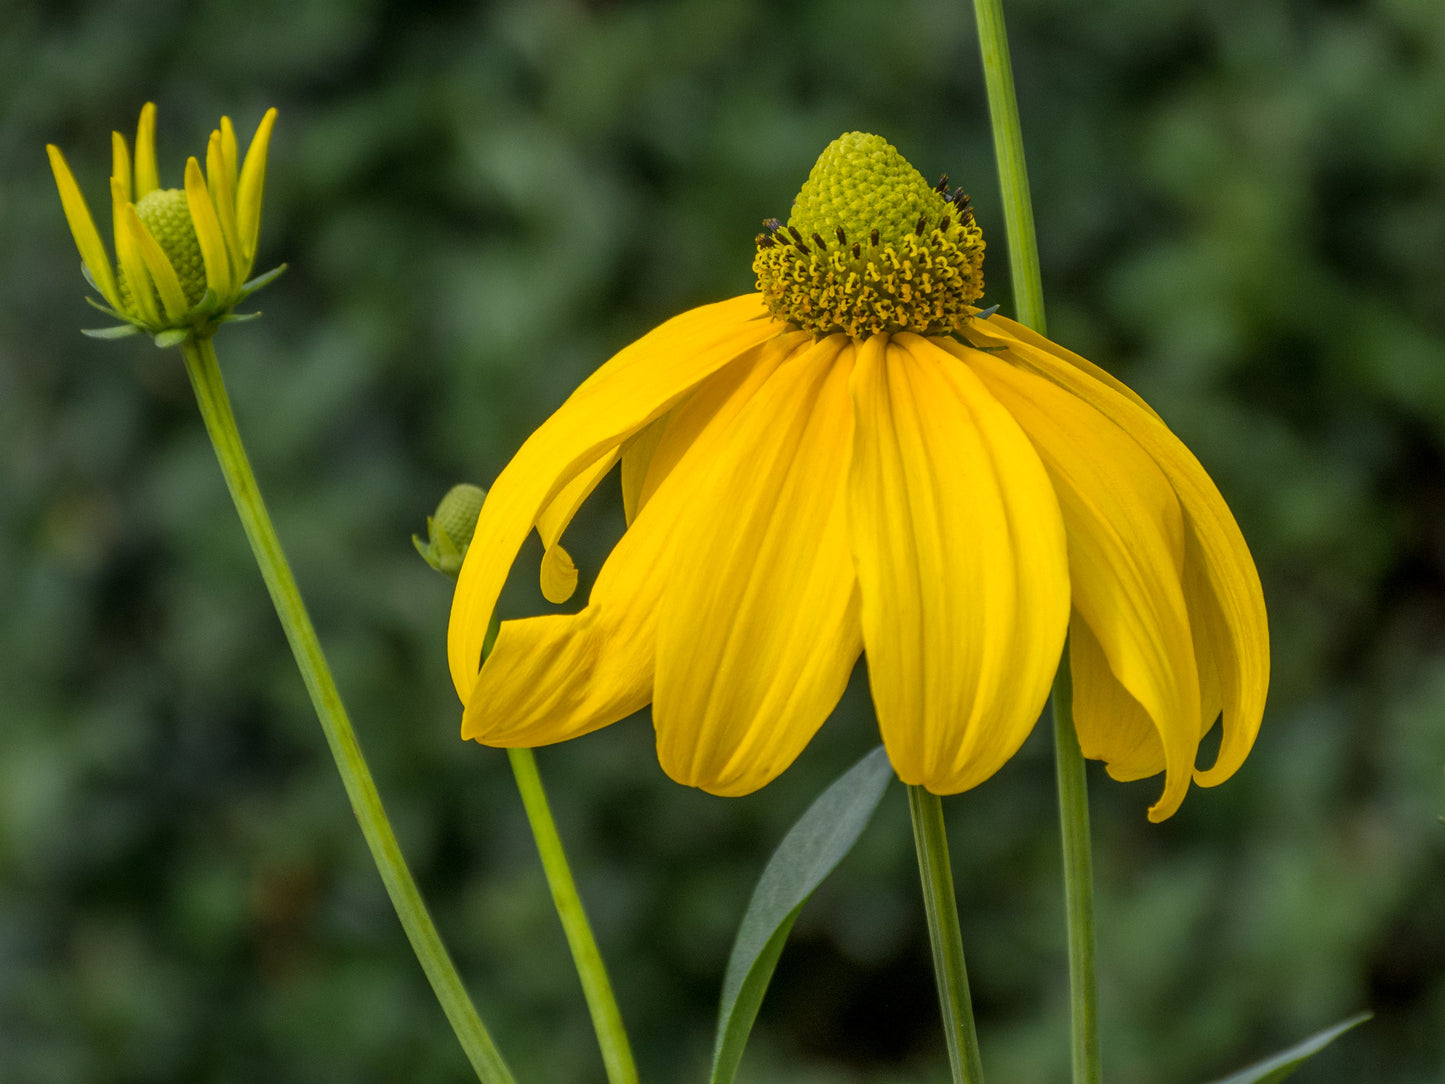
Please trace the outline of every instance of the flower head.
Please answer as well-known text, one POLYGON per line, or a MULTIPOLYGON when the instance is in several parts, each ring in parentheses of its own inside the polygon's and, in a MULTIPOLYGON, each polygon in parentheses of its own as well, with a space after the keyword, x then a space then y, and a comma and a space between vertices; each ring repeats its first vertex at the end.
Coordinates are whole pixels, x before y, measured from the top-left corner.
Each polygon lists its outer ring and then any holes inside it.
POLYGON ((123 136, 112 133, 113 167, 110 186, 116 262, 113 266, 85 200, 60 150, 52 144, 47 149, 68 222, 82 258, 84 274, 106 303, 90 303, 123 323, 117 327, 86 332, 99 337, 116 337, 143 331, 153 334, 159 346, 175 345, 190 336, 208 337, 224 322, 246 318, 232 314, 232 308, 281 273, 281 267, 249 281, 257 248, 267 150, 277 111, 267 110, 241 163, 234 129, 226 116, 209 140, 204 176, 195 156, 187 160, 183 189, 161 188, 155 149, 155 105, 149 102, 141 112, 133 161, 123 136))
POLYGON ((651 704, 660 762, 673 779, 720 794, 750 793, 784 771, 832 711, 861 652, 866 654, 872 698, 890 759, 902 780, 946 795, 978 785, 1012 756, 1040 716, 1068 634, 1079 742, 1118 779, 1166 776, 1151 819, 1172 815, 1193 781, 1213 786, 1239 768, 1257 734, 1268 682, 1269 650, 1263 597, 1255 567, 1230 511, 1197 460, 1135 393, 1091 363, 1007 319, 978 310, 983 242, 965 196, 930 186, 882 139, 853 132, 828 147, 798 198, 788 225, 772 221, 758 242, 759 293, 701 307, 668 321, 609 360, 527 441, 490 489, 460 576, 449 628, 450 670, 465 707, 462 736, 497 746, 532 746, 580 736, 651 704), (545 543, 541 582, 549 601, 566 602, 578 576, 559 540, 579 505, 618 463, 628 528, 600 571, 584 609, 504 622, 484 666, 480 650, 508 568, 533 527, 545 543), (1215 764, 1195 767, 1201 737, 1223 716, 1215 764))

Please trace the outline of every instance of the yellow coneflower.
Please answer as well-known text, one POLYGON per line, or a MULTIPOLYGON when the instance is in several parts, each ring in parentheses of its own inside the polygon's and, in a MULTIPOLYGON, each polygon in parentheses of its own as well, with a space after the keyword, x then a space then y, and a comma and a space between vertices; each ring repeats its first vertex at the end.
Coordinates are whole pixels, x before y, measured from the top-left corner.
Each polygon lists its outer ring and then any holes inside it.
POLYGON ((280 267, 249 281, 258 241, 267 150, 277 111, 269 109, 258 127, 242 164, 232 123, 225 117, 209 139, 204 176, 195 156, 187 160, 183 189, 161 188, 155 148, 155 105, 148 102, 140 114, 133 161, 123 136, 113 132, 111 192, 116 260, 114 268, 81 191, 57 146, 46 146, 65 213, 81 256, 85 276, 106 302, 95 306, 123 323, 115 327, 86 332, 105 339, 146 331, 162 346, 176 345, 192 335, 203 338, 213 334, 224 321, 245 319, 230 310, 284 270, 280 267))
POLYGON ((1166 773, 1151 820, 1172 815, 1193 780, 1211 786, 1235 773, 1256 739, 1268 683, 1269 653, 1264 601, 1254 564, 1229 509, 1196 459, 1136 394, 1093 364, 1003 317, 978 310, 984 242, 965 195, 927 181, 881 138, 853 132, 832 143, 816 163, 785 224, 772 219, 757 243, 758 293, 694 309, 663 324, 602 366, 530 437, 490 489, 458 582, 449 630, 450 671, 465 707, 462 736, 495 746, 537 746, 579 736, 651 705, 661 765, 674 780, 726 796, 751 792, 783 772, 829 715, 863 652, 884 744, 900 778, 942 795, 986 780, 1016 751, 1041 714, 1068 633, 1081 749, 1122 780, 1166 773), (535 527, 545 543, 541 585, 550 602, 566 601, 578 576, 559 540, 580 503, 618 462, 628 528, 601 569, 585 609, 504 622, 484 666, 480 652, 500 589, 526 535, 535 527), (1223 735, 1214 765, 1196 768, 1198 744, 1222 713, 1223 735))

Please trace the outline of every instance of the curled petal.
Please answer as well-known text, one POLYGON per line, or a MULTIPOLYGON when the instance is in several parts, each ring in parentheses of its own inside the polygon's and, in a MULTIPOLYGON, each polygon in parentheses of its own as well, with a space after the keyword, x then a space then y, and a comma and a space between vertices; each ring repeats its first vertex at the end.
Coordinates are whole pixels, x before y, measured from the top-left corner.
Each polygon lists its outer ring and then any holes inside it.
POLYGON ((271 108, 266 112, 255 133, 241 168, 237 191, 237 226, 241 247, 242 279, 247 274, 254 261, 259 235, 266 164, 269 142, 277 115, 276 108, 271 108))
POLYGON ((546 507, 576 475, 664 413, 711 375, 776 335, 779 327, 766 317, 761 301, 753 294, 683 313, 629 346, 599 369, 526 442, 490 488, 454 596, 448 635, 449 662, 454 683, 464 703, 469 700, 493 608, 518 549, 546 507))

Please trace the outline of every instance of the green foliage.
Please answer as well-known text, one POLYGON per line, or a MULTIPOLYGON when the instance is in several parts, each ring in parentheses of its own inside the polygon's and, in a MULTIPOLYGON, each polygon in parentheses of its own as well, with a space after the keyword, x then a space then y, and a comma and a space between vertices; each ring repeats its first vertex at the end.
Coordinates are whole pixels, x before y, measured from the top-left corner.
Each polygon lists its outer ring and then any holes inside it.
POLYGON ((827 788, 789 831, 771 857, 756 886, 742 920, 724 978, 711 1080, 724 1083, 733 1081, 749 1035, 786 940, 805 902, 853 847, 895 775, 881 745, 827 788))
MULTIPOLYGON (((601 1063, 502 753, 461 743, 443 646, 450 587, 415 558, 407 537, 456 478, 488 483, 534 426, 608 354, 683 307, 751 290, 752 237, 796 192, 821 149, 844 130, 878 131, 930 178, 946 172, 969 192, 989 245, 985 302, 1012 312, 977 52, 965 6, 938 0, 403 4, 396 0, 302 0, 192 5, 11 0, 0 45, 0 1018, 5 1079, 21 1082, 465 1080, 467 1071, 371 869, 205 440, 176 352, 80 336, 92 315, 42 147, 59 143, 103 218, 110 135, 156 99, 164 179, 227 112, 244 133, 277 104, 259 259, 293 267, 266 295, 264 319, 226 330, 219 349, 252 459, 413 866, 488 1022, 522 1080, 595 1080, 601 1063)), ((1297 1079, 1425 1084, 1445 1065, 1445 830, 1445 363, 1445 7, 1433 0, 1256 4, 1238 0, 1009 0, 1007 8, 1052 336, 1133 382, 1199 455, 1236 511, 1261 567, 1274 631, 1275 682, 1261 741, 1240 775, 1157 827, 1144 820, 1158 787, 1092 776, 1104 1070, 1118 1084, 1211 1078, 1367 1005, 1377 1019, 1310 1062, 1297 1079)), ((861 674, 837 715, 779 782, 748 799, 721 800, 672 785, 658 769, 645 716, 539 754, 647 1080, 706 1077, 719 978, 758 867, 815 794, 878 741, 861 674)), ((747 1056, 752 1081, 935 1080, 944 1061, 907 819, 888 806, 796 923, 747 1056)), ((982 1050, 991 1080, 1066 1079, 1064 955, 1050 749, 1042 727, 997 778, 946 805, 982 1050)), ((616 487, 605 484, 567 536, 587 588, 622 523, 616 487)), ((508 613, 544 612, 531 543, 502 602, 508 613)))

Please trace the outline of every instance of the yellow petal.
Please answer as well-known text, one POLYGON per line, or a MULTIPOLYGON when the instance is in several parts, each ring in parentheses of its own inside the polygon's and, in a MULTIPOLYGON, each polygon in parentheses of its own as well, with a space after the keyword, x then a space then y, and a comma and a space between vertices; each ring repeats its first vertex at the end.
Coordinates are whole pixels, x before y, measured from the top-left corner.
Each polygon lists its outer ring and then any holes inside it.
POLYGON ((653 457, 664 432, 673 417, 671 411, 647 426, 632 437, 622 448, 620 477, 625 518, 628 525, 634 521, 644 501, 643 489, 651 466, 653 457))
POLYGON ((1214 676, 1223 706, 1223 736, 1214 766, 1195 772, 1195 783, 1212 787, 1230 777, 1246 758, 1258 733, 1268 689, 1270 656, 1266 610, 1258 573, 1239 528, 1216 486, 1190 451, 1151 410, 1140 406, 1136 395, 1119 391, 1116 381, 1097 379, 1091 372, 1062 358, 1057 350, 1043 350, 1021 339, 1011 341, 1005 357, 1050 379, 1092 405, 1131 435, 1158 464, 1177 494, 1186 520, 1185 583, 1191 586, 1191 618, 1211 647, 1209 657, 1201 663, 1201 673, 1214 676))
POLYGON ((275 108, 270 108, 258 126, 241 168, 237 191, 237 227, 240 240, 242 273, 244 278, 254 262, 259 235, 268 147, 277 112, 275 108))
POLYGON ((564 740, 615 722, 646 705, 652 698, 657 619, 663 591, 672 578, 673 563, 690 559, 679 524, 693 508, 700 480, 727 442, 735 418, 759 385, 783 360, 775 351, 764 357, 753 351, 715 375, 702 390, 674 413, 674 428, 688 436, 665 480, 646 504, 601 568, 586 609, 575 615, 553 615, 501 623, 497 640, 470 693, 463 722, 463 737, 492 745, 529 746, 564 740))
POLYGON ((561 537, 582 504, 619 459, 620 449, 612 449, 591 466, 582 471, 565 486, 538 518, 537 529, 545 548, 540 576, 542 593, 549 602, 560 604, 569 600, 577 587, 578 572, 570 556, 559 544, 561 537))
POLYGON ((164 309, 167 323, 175 324, 183 318, 189 307, 177 275, 164 251, 146 229, 133 205, 126 205, 126 226, 132 243, 139 254, 154 283, 164 309))
POLYGON ((900 778, 938 793, 957 793, 986 779, 1017 750, 1039 716, 1060 658, 1069 615, 1069 585, 1064 528, 1056 497, 1038 456, 1018 425, 965 366, 924 338, 874 336, 860 346, 852 384, 855 418, 854 450, 848 485, 848 520, 861 593, 861 618, 872 693, 885 744, 900 778))
POLYGON ((671 408, 706 378, 778 332, 756 294, 684 312, 634 343, 601 367, 529 438, 491 487, 461 572, 452 607, 448 637, 449 664, 455 686, 464 703, 468 701, 493 607, 517 552, 540 514, 576 474, 671 408))
POLYGON ((1104 761, 1111 777, 1121 781, 1142 780, 1166 770, 1164 747, 1151 717, 1114 675, 1103 649, 1086 622, 1076 612, 1070 623, 1069 648, 1072 677, 1072 705, 1073 721, 1084 756, 1104 761))
MULTIPOLYGON (((1043 377, 1019 369, 987 353, 949 342, 945 347, 970 367, 1028 434, 1054 484, 1068 535, 1070 575, 1074 608, 1093 633, 1114 675, 1159 731, 1167 773, 1164 793, 1149 814, 1160 821, 1174 812, 1187 791, 1199 743, 1201 710, 1198 672, 1183 585, 1184 536, 1181 512, 1171 484, 1156 464, 1131 437, 1093 407, 1043 377)), ((1092 726, 1080 736, 1086 755, 1114 764, 1136 746, 1133 736, 1120 730, 1121 749, 1116 750, 1108 727, 1092 726)))
POLYGON ((47 145, 47 151, 62 203, 64 213, 82 259, 107 302, 118 311, 123 311, 114 273, 107 252, 82 194, 60 150, 55 145, 47 145))
POLYGON ((207 286, 222 300, 232 298, 238 285, 233 278, 231 262, 218 218, 197 159, 191 156, 187 162, 185 173, 185 187, 187 202, 205 266, 207 286))
POLYGON ((163 324, 151 279, 131 225, 131 218, 136 217, 134 205, 125 201, 119 181, 112 179, 112 195, 114 230, 118 264, 128 286, 133 302, 128 312, 153 328, 160 328, 163 324))
MULTIPOLYGON (((206 169, 206 186, 209 192, 223 238, 234 281, 239 285, 246 270, 242 262, 242 253, 236 220, 236 195, 234 171, 234 161, 227 163, 223 136, 220 131, 213 131, 208 143, 206 169)), ((228 119, 222 118, 223 129, 229 127, 228 119)), ((234 133, 231 139, 234 154, 234 133)))
POLYGON ((225 190, 234 196, 238 187, 239 165, 238 145, 233 125, 228 116, 222 116, 220 123, 220 138, 221 170, 225 183, 225 190))
POLYGON ((113 159, 112 178, 120 181, 122 191, 127 202, 133 202, 132 193, 133 173, 129 151, 123 136, 117 132, 112 132, 112 155, 113 159))
POLYGON ((137 202, 152 191, 160 188, 156 152, 156 108, 154 103, 146 103, 141 112, 137 130, 135 160, 135 179, 133 187, 128 185, 128 199, 137 202))
POLYGON ((844 335, 833 335, 782 364, 747 403, 705 477, 693 489, 689 512, 678 531, 687 559, 678 561, 664 594, 658 632, 654 715, 660 763, 673 779, 717 794, 742 795, 767 784, 792 762, 837 704, 862 647, 856 583, 843 520, 843 491, 852 423, 848 386, 852 349, 844 335))
POLYGON ((1145 400, 1126 385, 1099 366, 1039 334, 1026 326, 994 313, 986 319, 973 321, 965 331, 965 337, 994 345, 1024 346, 1044 353, 1077 369, 1117 392, 1151 415, 1158 416, 1145 400))

